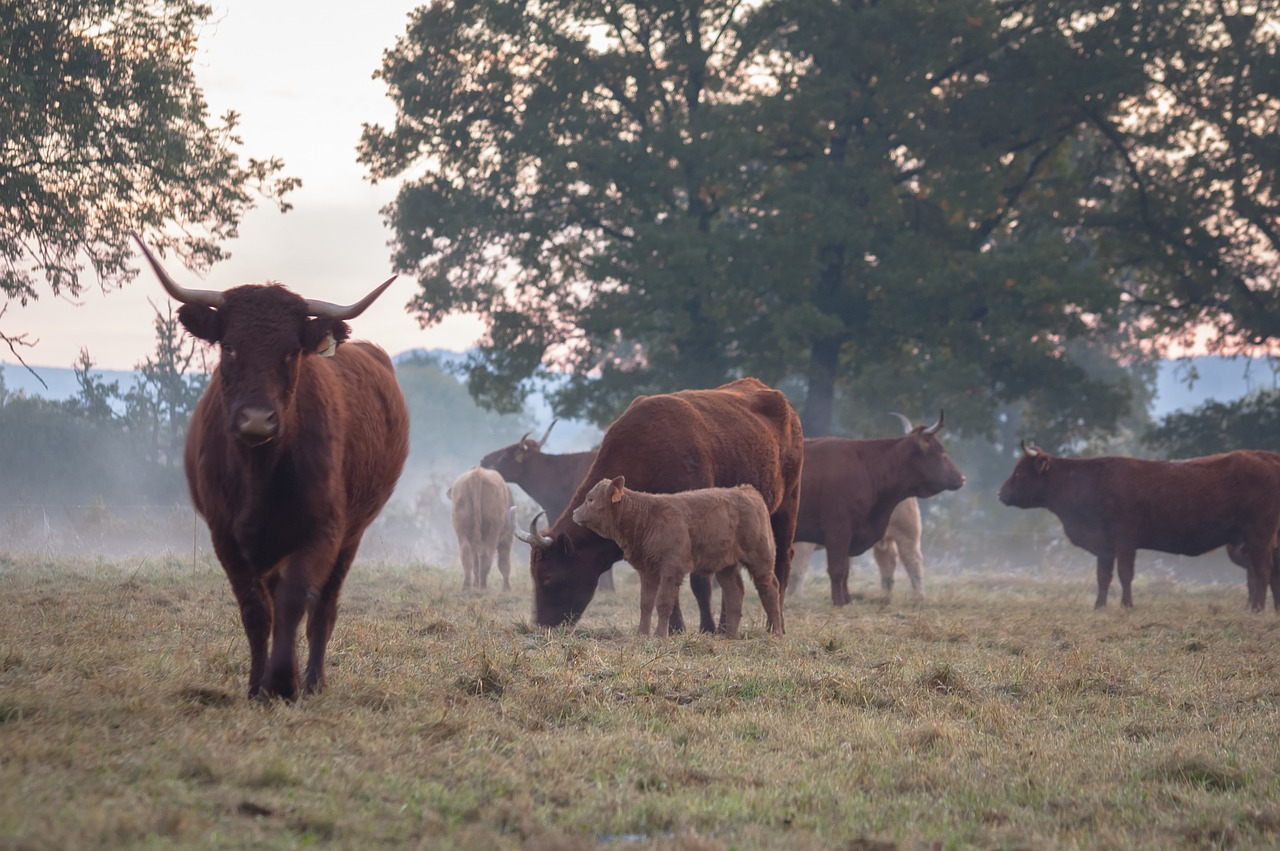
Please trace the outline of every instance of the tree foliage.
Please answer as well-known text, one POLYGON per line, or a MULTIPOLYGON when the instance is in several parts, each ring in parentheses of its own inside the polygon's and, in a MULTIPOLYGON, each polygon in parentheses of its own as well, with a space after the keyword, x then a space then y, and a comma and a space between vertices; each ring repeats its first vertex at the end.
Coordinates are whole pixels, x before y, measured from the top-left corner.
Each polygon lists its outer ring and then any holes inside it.
POLYGON ((1179 411, 1168 415, 1144 434, 1144 442, 1169 458, 1190 458, 1241 449, 1260 449, 1280 452, 1280 391, 1272 390, 1254 393, 1230 402, 1211 401, 1191 411, 1179 411))
MULTIPOLYGON (((0 289, 6 300, 25 304, 46 290, 55 295, 77 296, 90 278, 106 289, 131 279, 129 231, 141 231, 151 244, 176 249, 192 268, 206 267, 226 255, 217 243, 234 235, 244 212, 253 206, 256 192, 289 208, 282 198, 300 182, 283 175, 280 159, 241 159, 234 111, 213 122, 192 70, 200 26, 211 14, 210 6, 190 0, 4 0, 0 5, 0 55, 4 56, 0 84, 0 289)), ((0 336, 13 349, 28 342, 25 335, 0 336)))
POLYGON ((399 110, 394 127, 366 127, 360 156, 374 179, 404 178, 387 215, 395 233, 395 264, 423 284, 415 306, 428 324, 453 311, 477 311, 488 321, 488 336, 470 366, 470 390, 485 403, 509 409, 548 366, 573 374, 555 396, 561 411, 605 422, 636 394, 714 384, 743 373, 790 386, 810 434, 835 429, 840 400, 895 375, 934 387, 932 409, 955 398, 960 427, 983 434, 1013 404, 1065 443, 1117 424, 1133 392, 1077 359, 1083 350, 1109 346, 1112 361, 1135 356, 1142 337, 1210 318, 1260 339, 1271 307, 1276 148, 1276 1, 1253 4, 1247 14, 1221 3, 1102 4, 1057 0, 959 0, 731 2, 727 0, 559 0, 535 4, 439 0, 419 9, 380 71, 399 110))

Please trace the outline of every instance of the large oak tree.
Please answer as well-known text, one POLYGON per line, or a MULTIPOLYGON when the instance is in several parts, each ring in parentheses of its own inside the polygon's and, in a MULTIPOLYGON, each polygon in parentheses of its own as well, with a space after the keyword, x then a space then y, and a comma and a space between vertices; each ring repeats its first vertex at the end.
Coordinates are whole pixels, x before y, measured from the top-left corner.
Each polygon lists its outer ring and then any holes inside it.
MULTIPOLYGON (((44 294, 75 296, 91 281, 108 289, 132 278, 130 231, 140 231, 151 244, 178 251, 188 265, 200 269, 224 257, 220 241, 233 236, 243 215, 261 195, 289 207, 281 198, 299 182, 283 175, 280 159, 242 159, 235 112, 212 121, 192 68, 200 26, 211 14, 210 6, 189 0, 3 0, 0 4, 0 250, 0 316, 12 301, 23 304, 44 294)), ((20 358, 17 347, 29 342, 23 333, 0 336, 20 358)))
POLYGON ((477 311, 488 319, 489 336, 471 366, 472 393, 494 405, 513 406, 538 372, 554 365, 573 374, 556 396, 563 411, 605 421, 635 394, 707 385, 747 372, 788 386, 811 434, 833 430, 839 392, 887 372, 924 380, 973 430, 988 430, 999 406, 1032 400, 1033 420, 1064 432, 1113 423, 1126 409, 1127 388, 1093 379, 1067 342, 1094 337, 1095 346, 1216 316, 1232 329, 1272 293, 1264 261, 1275 174, 1272 80, 1276 14, 1269 3, 1251 6, 1250 17, 1211 3, 1109 4, 1039 0, 957 0, 736 2, 576 0, 518 3, 435 2, 419 10, 380 71, 399 110, 393 128, 367 127, 360 156, 374 178, 404 180, 387 213, 395 233, 397 267, 423 282, 417 306, 425 323, 457 310, 477 311), (1227 185, 1236 187, 1231 204, 1211 205, 1227 185), (1222 138, 1199 146, 1193 136, 1209 128, 1222 138))

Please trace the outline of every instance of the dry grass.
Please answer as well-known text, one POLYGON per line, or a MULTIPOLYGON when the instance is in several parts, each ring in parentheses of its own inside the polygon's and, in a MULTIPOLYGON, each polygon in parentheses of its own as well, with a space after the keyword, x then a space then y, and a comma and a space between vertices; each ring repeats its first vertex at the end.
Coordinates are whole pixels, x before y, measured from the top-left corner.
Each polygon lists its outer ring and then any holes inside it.
POLYGON ((1069 581, 987 577, 932 580, 927 602, 878 604, 867 564, 858 569, 865 600, 833 611, 820 581, 789 602, 785 639, 767 638, 759 605, 749 596, 743 641, 707 637, 639 638, 635 575, 622 569, 618 594, 598 598, 577 630, 544 632, 529 628, 528 570, 516 569, 514 592, 462 592, 460 568, 364 564, 353 571, 331 647, 330 691, 295 704, 251 705, 245 698, 247 657, 235 607, 218 566, 164 560, 117 563, 0 559, 0 849, 182 846, 186 848, 371 847, 757 849, 1273 847, 1280 841, 1279 617, 1246 612, 1244 587, 1196 589, 1138 578, 1136 611, 1092 611, 1091 570, 1069 581))

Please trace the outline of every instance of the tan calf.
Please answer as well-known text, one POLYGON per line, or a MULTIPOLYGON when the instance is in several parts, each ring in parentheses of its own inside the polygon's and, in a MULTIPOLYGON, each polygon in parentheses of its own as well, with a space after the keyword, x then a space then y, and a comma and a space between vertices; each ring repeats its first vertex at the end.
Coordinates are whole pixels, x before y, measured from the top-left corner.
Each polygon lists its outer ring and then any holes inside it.
POLYGON ((495 559, 503 581, 503 590, 510 590, 510 562, 513 534, 507 522, 507 511, 514 504, 509 488, 500 473, 474 466, 459 476, 449 488, 452 522, 459 545, 464 574, 463 588, 486 588, 489 571, 495 559))
POLYGON ((708 488, 669 494, 648 494, 626 489, 624 477, 599 480, 572 514, 574 522, 617 543, 641 579, 641 634, 648 635, 655 604, 658 612, 657 636, 668 636, 671 614, 685 576, 695 572, 716 575, 722 591, 721 631, 730 638, 737 637, 743 610, 744 584, 737 566, 745 565, 754 583, 766 613, 768 630, 781 634, 781 599, 774 569, 774 545, 769 512, 759 492, 750 484, 731 488, 708 488))

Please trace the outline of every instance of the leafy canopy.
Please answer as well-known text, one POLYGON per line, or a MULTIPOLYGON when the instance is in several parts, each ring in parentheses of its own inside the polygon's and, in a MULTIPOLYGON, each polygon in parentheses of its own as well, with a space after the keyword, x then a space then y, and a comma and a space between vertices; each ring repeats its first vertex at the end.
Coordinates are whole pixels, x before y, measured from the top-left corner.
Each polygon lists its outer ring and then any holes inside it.
MULTIPOLYGON (((211 14, 210 6, 188 0, 31 0, 0 3, 0 52, 6 59, 0 78, 0 292, 6 297, 0 315, 12 300, 24 305, 44 292, 75 297, 91 279, 106 289, 131 279, 129 231, 140 231, 151 244, 177 250, 191 267, 203 268, 226 256, 218 242, 235 235, 238 223, 258 192, 288 210, 284 196, 299 185, 298 179, 283 176, 280 159, 241 159, 234 111, 213 123, 191 69, 200 26, 211 14)), ((24 335, 0 336, 12 348, 29 342, 24 335)))
POLYGON ((1011 402, 1066 440, 1116 425, 1133 395, 1126 381, 1079 361, 1079 339, 1119 360, 1136 357, 1145 334, 1167 334, 1195 321, 1216 317, 1224 330, 1264 335, 1273 289, 1265 263, 1275 209, 1275 87, 1276 0, 1233 11, 1224 4, 958 0, 733 2, 576 0, 528 3, 437 1, 419 9, 380 70, 399 111, 394 127, 367 126, 359 155, 374 179, 401 179, 400 194, 386 212, 395 234, 396 266, 422 281, 416 308, 426 324, 455 311, 476 311, 488 320, 488 335, 470 367, 470 391, 485 403, 509 410, 549 366, 573 374, 554 394, 560 411, 606 422, 635 394, 714 384, 745 373, 790 386, 811 434, 827 433, 839 413, 838 398, 886 374, 919 375, 938 391, 924 407, 960 406, 960 425, 982 433, 1011 402))

